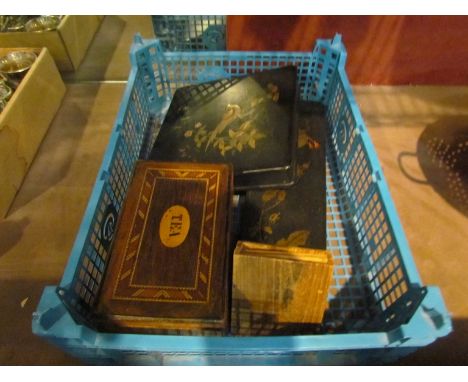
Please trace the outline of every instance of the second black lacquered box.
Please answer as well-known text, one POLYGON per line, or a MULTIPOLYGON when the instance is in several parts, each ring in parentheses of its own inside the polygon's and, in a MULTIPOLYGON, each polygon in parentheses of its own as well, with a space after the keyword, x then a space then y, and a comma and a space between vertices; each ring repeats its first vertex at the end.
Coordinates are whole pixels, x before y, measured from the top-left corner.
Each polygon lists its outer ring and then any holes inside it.
POLYGON ((326 129, 327 123, 323 106, 315 102, 300 101, 297 105, 297 111, 299 132, 296 170, 298 179, 295 185, 286 190, 275 188, 264 190, 251 190, 246 192, 241 209, 240 236, 241 240, 285 246, 294 246, 321 249, 326 249, 326 129))

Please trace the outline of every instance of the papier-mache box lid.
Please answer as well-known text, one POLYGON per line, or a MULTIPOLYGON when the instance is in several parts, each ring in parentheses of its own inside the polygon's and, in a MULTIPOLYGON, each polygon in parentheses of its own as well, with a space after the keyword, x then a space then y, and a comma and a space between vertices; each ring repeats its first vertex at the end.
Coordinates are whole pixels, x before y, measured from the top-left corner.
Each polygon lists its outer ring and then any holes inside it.
POLYGON ((327 126, 323 106, 317 103, 305 101, 299 101, 298 106, 298 125, 299 133, 297 153, 297 183, 287 189, 274 188, 263 190, 251 190, 246 192, 240 211, 240 240, 287 246, 296 246, 319 249, 326 249, 326 243, 326 130, 327 126))
POLYGON ((293 65, 277 69, 264 71, 240 78, 224 79, 180 88, 176 90, 150 156, 153 160, 221 163, 232 163, 234 170, 234 185, 236 190, 271 187, 287 187, 295 183, 295 157, 297 138, 297 129, 295 121, 295 109, 298 96, 296 76, 296 69, 293 65))

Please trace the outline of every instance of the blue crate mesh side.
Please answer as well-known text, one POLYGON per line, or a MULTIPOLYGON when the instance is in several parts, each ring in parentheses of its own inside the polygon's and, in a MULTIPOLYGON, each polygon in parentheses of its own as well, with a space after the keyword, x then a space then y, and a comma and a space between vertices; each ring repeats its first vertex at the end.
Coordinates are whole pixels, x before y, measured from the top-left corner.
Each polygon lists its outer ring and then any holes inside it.
POLYGON ((98 177, 99 181, 94 188, 88 205, 94 212, 90 224, 80 228, 80 234, 85 235, 85 239, 75 248, 72 257, 79 256, 72 280, 64 276, 59 287, 59 295, 67 306, 77 321, 86 321, 92 311, 107 264, 110 246, 112 245, 112 237, 106 237, 105 230, 111 213, 114 226, 123 204, 136 161, 141 154, 144 139, 150 128, 154 128, 150 111, 151 104, 147 90, 147 85, 143 71, 138 71, 132 84, 128 100, 122 113, 121 119, 117 121, 113 134, 118 134, 115 143, 110 143, 105 155, 110 157, 108 165, 103 164, 98 177))
POLYGON ((311 100, 316 100, 321 102, 327 106, 330 88, 331 90, 330 82, 339 62, 341 66, 344 66, 346 59, 346 51, 341 42, 341 36, 337 35, 332 41, 328 40, 318 40, 313 51, 313 60, 312 65, 313 71, 309 71, 311 77, 307 79, 307 83, 314 85, 310 92, 312 96, 311 100))
POLYGON ((186 16, 178 15, 176 16, 165 15, 161 16, 152 16, 153 27, 156 38, 160 40, 165 50, 170 51, 181 51, 226 50, 226 42, 225 38, 226 32, 226 17, 221 15, 200 16, 194 15, 186 16))
POLYGON ((165 95, 169 100, 176 89, 182 86, 223 78, 242 77, 257 72, 294 64, 297 68, 297 76, 301 99, 319 101, 325 104, 329 80, 335 69, 341 53, 336 49, 317 48, 311 53, 279 53, 271 52, 267 53, 227 52, 211 52, 181 53, 169 52, 164 54, 164 65, 161 65, 162 61, 160 55, 154 53, 151 57, 155 74, 157 91, 160 96, 165 95), (166 88, 169 82, 170 88, 166 88))
POLYGON ((123 139, 119 139, 116 145, 109 170, 101 174, 102 187, 93 190, 93 194, 89 203, 97 201, 93 218, 86 234, 86 238, 81 250, 75 273, 70 283, 63 279, 59 288, 59 295, 67 306, 75 319, 79 322, 85 321, 89 317, 91 307, 95 304, 108 259, 108 252, 110 244, 103 236, 102 228, 107 220, 110 206, 115 211, 116 217, 121 209, 132 170, 131 152, 127 148, 123 139), (94 194, 100 190, 99 195, 94 194))
POLYGON ((137 67, 141 82, 134 85, 140 90, 141 95, 149 102, 149 110, 154 114, 165 101, 168 87, 169 89, 168 77, 165 68, 166 66, 162 48, 159 41, 154 41, 150 44, 144 45, 141 35, 137 34, 134 39, 134 43, 131 49, 130 58, 133 67, 137 67), (150 57, 158 57, 157 61, 153 62, 150 57))
POLYGON ((334 262, 334 271, 332 283, 329 290, 329 306, 324 317, 324 326, 329 332, 344 331, 350 332, 363 329, 376 313, 370 298, 371 293, 365 276, 365 272, 356 259, 359 249, 353 236, 352 227, 348 218, 349 212, 344 202, 345 194, 342 180, 339 176, 338 168, 333 151, 327 146, 326 180, 327 188, 326 192, 327 212, 327 249, 332 253, 334 262))
MULTIPOLYGON (((354 244, 347 248, 352 251, 351 256, 354 262, 353 271, 362 284, 366 293, 365 297, 369 305, 367 312, 373 312, 373 318, 367 322, 361 322, 362 329, 374 330, 378 321, 380 329, 389 329, 408 320, 424 293, 417 284, 418 279, 410 280, 398 243, 398 239, 393 231, 378 184, 375 165, 368 155, 368 150, 362 138, 365 129, 362 119, 350 105, 354 101, 344 69, 340 68, 334 74, 327 112, 329 127, 329 149, 336 165, 335 177, 339 180, 340 196, 343 224, 350 228, 347 237, 354 244)), ((339 266, 334 272, 339 272, 339 266)))

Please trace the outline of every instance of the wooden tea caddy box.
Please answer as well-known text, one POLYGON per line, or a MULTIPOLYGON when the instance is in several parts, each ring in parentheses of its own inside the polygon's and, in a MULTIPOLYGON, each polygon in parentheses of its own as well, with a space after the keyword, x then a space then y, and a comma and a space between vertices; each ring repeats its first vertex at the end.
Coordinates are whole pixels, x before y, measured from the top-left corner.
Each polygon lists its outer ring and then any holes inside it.
POLYGON ((165 331, 180 330, 196 331, 213 330, 225 333, 229 328, 229 320, 232 258, 229 254, 229 226, 233 186, 231 166, 223 164, 205 164, 138 161, 121 215, 111 253, 110 261, 97 307, 97 327, 104 331, 161 333, 165 331))

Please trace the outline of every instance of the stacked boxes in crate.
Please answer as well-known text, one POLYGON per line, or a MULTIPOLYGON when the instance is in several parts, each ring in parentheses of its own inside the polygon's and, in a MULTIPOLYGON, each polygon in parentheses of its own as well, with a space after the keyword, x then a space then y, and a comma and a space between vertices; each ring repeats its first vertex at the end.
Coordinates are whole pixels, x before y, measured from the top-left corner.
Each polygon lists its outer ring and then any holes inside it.
POLYGON ((251 315, 256 315, 255 333, 261 327, 263 334, 273 334, 281 328, 283 333, 296 325, 317 325, 322 323, 333 266, 330 254, 325 251, 325 147, 322 110, 315 103, 303 101, 299 106, 295 66, 287 66, 231 79, 222 79, 185 86, 176 90, 148 159, 141 153, 130 183, 109 255, 110 261, 99 295, 94 319, 97 328, 104 331, 165 333, 174 330, 181 334, 254 334, 251 315), (241 217, 253 212, 253 216, 240 219, 241 229, 231 222, 233 207, 241 217), (234 302, 232 315, 238 319, 231 327, 231 288, 234 302), (234 194, 238 202, 236 207, 232 206, 234 194), (314 251, 301 247, 314 245, 314 251))
MULTIPOLYGON (((346 54, 339 35, 332 40, 318 40, 312 53, 228 52, 164 52, 159 41, 145 41, 137 37, 131 51, 132 70, 113 134, 71 255, 59 287, 47 287, 33 317, 33 331, 75 355, 93 362, 177 364, 182 363, 235 364, 371 363, 394 360, 449 333, 452 325, 438 288, 422 286, 375 153, 351 91, 344 68, 346 54), (217 303, 197 309, 196 314, 211 325, 201 327, 176 325, 150 335, 101 329, 95 323, 97 307, 112 265, 123 216, 132 216, 116 281, 109 293, 122 303, 126 297, 154 300, 191 301, 209 296, 208 273, 226 275, 217 282, 219 293, 232 276, 234 283, 230 336, 220 334, 212 324, 227 313, 217 303), (292 65, 300 102, 294 102, 292 127, 297 125, 294 149, 288 157, 277 154, 292 146, 282 140, 283 148, 270 144, 269 160, 274 159, 279 163, 256 166, 263 158, 251 155, 283 121, 278 115, 269 122, 270 131, 254 130, 247 132, 248 139, 239 137, 237 130, 246 132, 262 113, 249 113, 248 104, 252 108, 265 101, 277 112, 279 97, 286 92, 272 80, 260 81, 268 72, 287 72, 292 65), (181 264, 180 269, 195 269, 190 278, 176 278, 179 264, 166 259, 147 260, 134 267, 141 247, 157 250, 160 246, 143 233, 145 227, 170 248, 176 248, 186 233, 189 220, 201 235, 192 240, 191 268, 181 264), (240 98, 247 106, 227 101, 220 118, 211 108, 204 118, 185 103, 186 96, 215 101, 246 80, 265 93, 265 100, 240 98), (197 168, 194 146, 208 156, 215 151, 225 158, 234 150, 254 168, 233 168, 235 199, 230 199, 230 169, 221 164, 223 174, 197 168), (147 170, 137 187, 139 198, 131 198, 141 159, 150 155, 160 163, 162 153, 183 159, 185 168, 171 168, 176 158, 166 156, 165 167, 147 170), (225 247, 213 252, 215 238, 212 220, 223 221, 218 228, 243 240, 225 240, 225 247), (221 265, 210 265, 210 259, 218 259, 226 252, 235 254, 233 276, 221 265), (181 283, 177 291, 168 284, 150 291, 141 286, 157 279, 181 283), (334 263, 333 274, 324 305, 319 292, 326 293, 327 277, 307 277, 316 274, 325 275, 334 263), (231 218, 214 217, 220 206, 232 205, 231 218), (154 215, 148 214, 150 201, 172 200, 169 204, 162 204, 154 215), (327 203, 322 213, 309 208, 321 199, 320 189, 327 203), (192 183, 190 191, 175 186, 168 197, 169 182, 192 183), (223 200, 210 195, 224 183, 223 200), (325 186, 320 184, 320 162, 326 159, 323 174, 325 186), (236 271, 236 265, 251 270, 258 266, 259 272, 236 271), (168 148, 168 132, 177 138, 168 148), (174 110, 182 112, 183 118, 174 118, 174 110), (323 320, 318 313, 328 305, 323 320), (316 168, 318 176, 309 178, 316 168), (239 125, 230 125, 236 117, 239 125), (303 291, 317 291, 314 296, 303 291)), ((114 325, 126 316, 118 313, 114 325)))

